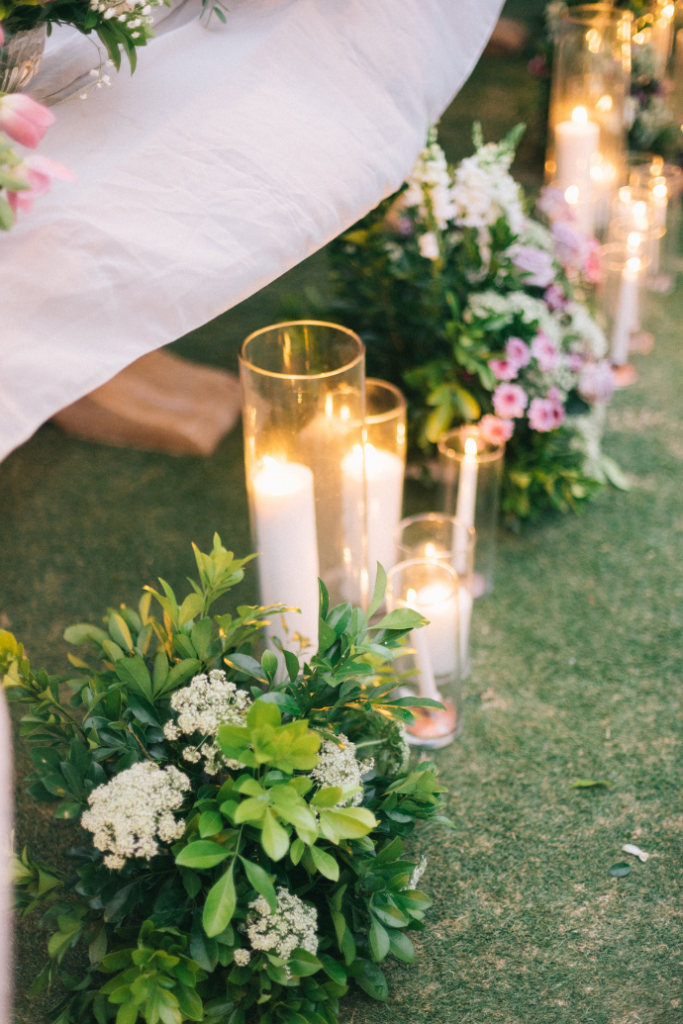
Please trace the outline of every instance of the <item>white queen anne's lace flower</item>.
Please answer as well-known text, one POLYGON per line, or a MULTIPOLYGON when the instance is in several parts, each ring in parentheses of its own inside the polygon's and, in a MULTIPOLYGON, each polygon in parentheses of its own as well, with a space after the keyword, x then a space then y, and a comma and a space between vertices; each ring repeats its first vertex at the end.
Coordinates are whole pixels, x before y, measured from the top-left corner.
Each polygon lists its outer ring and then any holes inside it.
POLYGON ((81 820, 83 827, 94 833, 93 844, 101 851, 112 851, 104 859, 104 864, 113 869, 123 868, 127 857, 150 858, 156 855, 159 849, 157 839, 168 844, 181 838, 185 828, 184 820, 177 821, 172 813, 183 804, 183 793, 191 788, 189 778, 172 765, 163 769, 150 762, 136 764, 115 776, 111 781, 96 788, 87 799, 91 808, 83 813, 81 820))
POLYGON ((241 948, 234 951, 234 962, 240 967, 247 966, 251 958, 251 954, 249 950, 241 948))
POLYGON ((171 708, 178 713, 177 723, 167 722, 164 727, 164 732, 168 740, 175 741, 182 735, 189 736, 200 734, 202 738, 199 746, 186 746, 182 756, 191 763, 196 763, 205 758, 204 768, 207 774, 214 775, 223 767, 242 768, 240 763, 224 757, 214 740, 221 725, 229 724, 241 726, 252 702, 251 697, 244 691, 238 689, 234 683, 227 680, 225 672, 221 670, 212 670, 209 675, 201 674, 194 677, 188 686, 176 691, 171 698, 171 708))
POLYGON ((374 765, 374 760, 358 761, 356 757, 356 746, 343 734, 339 734, 338 739, 339 743, 329 740, 324 743, 320 752, 318 764, 308 775, 321 787, 361 787, 359 792, 345 800, 340 802, 339 806, 358 806, 362 801, 362 775, 371 770, 374 765))
POLYGON ((272 913, 269 905, 263 896, 259 896, 254 902, 250 903, 246 921, 246 932, 253 950, 272 952, 283 960, 287 960, 295 949, 301 948, 315 955, 318 947, 317 928, 317 911, 314 907, 306 905, 301 899, 281 886, 277 890, 277 909, 272 913))

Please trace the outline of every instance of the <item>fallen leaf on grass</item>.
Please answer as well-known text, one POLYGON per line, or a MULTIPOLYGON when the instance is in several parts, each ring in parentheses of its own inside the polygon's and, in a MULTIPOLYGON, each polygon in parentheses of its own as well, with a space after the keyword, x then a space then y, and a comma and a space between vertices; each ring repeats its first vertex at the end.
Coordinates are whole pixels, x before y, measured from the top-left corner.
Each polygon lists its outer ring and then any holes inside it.
POLYGON ((622 848, 623 852, 630 854, 639 858, 640 861, 644 863, 649 859, 649 854, 643 851, 638 847, 632 844, 625 844, 622 848))
POLYGON ((603 779, 598 780, 588 779, 579 779, 571 784, 571 788, 579 788, 612 787, 614 783, 609 780, 603 779))
POLYGON ((623 877, 629 874, 632 870, 630 865, 625 862, 618 862, 610 867, 609 872, 613 877, 623 877))

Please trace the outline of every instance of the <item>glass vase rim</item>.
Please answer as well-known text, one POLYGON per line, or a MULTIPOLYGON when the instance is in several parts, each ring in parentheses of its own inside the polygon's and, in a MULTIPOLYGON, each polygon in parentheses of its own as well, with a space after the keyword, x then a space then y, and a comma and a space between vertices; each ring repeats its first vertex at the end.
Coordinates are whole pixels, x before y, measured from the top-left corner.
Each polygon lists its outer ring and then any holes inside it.
POLYGON ((365 357, 365 346, 359 335, 349 328, 331 322, 312 320, 296 320, 275 323, 251 332, 243 341, 238 357, 240 363, 250 370, 265 377, 284 380, 293 380, 312 381, 335 377, 356 367, 365 357), (246 357, 244 353, 249 342, 260 335, 283 328, 303 325, 329 328, 347 335, 352 338, 358 347, 358 352, 350 361, 335 369, 313 374, 282 373, 261 368, 246 357))
MULTIPOLYGON (((634 227, 630 217, 626 216, 614 218, 611 222, 610 230, 623 232, 625 236, 634 233, 641 234, 645 243, 658 240, 662 238, 666 232, 666 228, 662 225, 656 225, 650 224, 645 228, 634 227)), ((617 238, 612 241, 617 243, 622 240, 617 238)))
MULTIPOLYGON (((407 546, 401 543, 400 536, 403 530, 417 522, 446 521, 455 527, 465 531, 467 535, 466 551, 469 552, 474 546, 476 542, 476 530, 473 526, 469 526, 462 520, 457 517, 438 512, 428 512, 426 513, 418 513, 412 516, 406 517, 394 528, 393 535, 396 546, 405 550, 407 546)), ((453 555, 458 555, 457 551, 450 551, 436 552, 434 556, 423 556, 427 559, 439 561, 453 555)))
MULTIPOLYGON (((435 568, 442 572, 445 571, 453 587, 452 597, 457 597, 459 591, 461 576, 448 562, 442 559, 436 559, 425 557, 402 560, 387 571, 387 593, 395 596, 392 588, 393 576, 400 570, 415 566, 435 568)), ((426 602, 421 607, 429 607, 443 603, 444 598, 430 602, 426 602)))
MULTIPOLYGON (((621 272, 625 267, 629 259, 636 255, 632 253, 628 254, 628 249, 625 243, 617 241, 608 243, 600 247, 600 258, 603 265, 607 269, 621 272), (615 258, 610 261, 610 254, 620 252, 624 258, 620 260, 615 258)), ((651 260, 649 256, 642 254, 637 257, 640 261, 639 273, 645 270, 650 266, 651 260)))
MULTIPOLYGON (((475 429, 481 438, 481 431, 476 425, 462 425, 462 426, 454 428, 442 434, 438 441, 437 445, 439 453, 445 457, 459 462, 463 460, 466 453, 457 451, 452 448, 447 447, 448 440, 458 435, 460 435, 464 426, 471 431, 475 429)), ((486 444, 489 450, 482 452, 477 451, 477 458, 480 463, 486 463, 493 462, 504 455, 505 447, 505 442, 496 445, 482 438, 483 443, 486 444)))
POLYGON ((619 8, 615 8, 611 2, 591 4, 580 4, 562 11, 561 18, 569 23, 580 25, 590 24, 591 17, 608 16, 607 20, 615 26, 624 21, 633 22, 633 12, 619 8))
POLYGON ((407 410, 407 401, 404 394, 397 386, 390 382, 378 378, 370 377, 365 377, 366 399, 366 408, 365 423, 375 425, 389 421, 407 410), (378 384, 395 395, 398 399, 397 403, 393 408, 382 413, 374 414, 368 414, 367 409, 368 405, 367 394, 368 385, 378 385, 378 384))

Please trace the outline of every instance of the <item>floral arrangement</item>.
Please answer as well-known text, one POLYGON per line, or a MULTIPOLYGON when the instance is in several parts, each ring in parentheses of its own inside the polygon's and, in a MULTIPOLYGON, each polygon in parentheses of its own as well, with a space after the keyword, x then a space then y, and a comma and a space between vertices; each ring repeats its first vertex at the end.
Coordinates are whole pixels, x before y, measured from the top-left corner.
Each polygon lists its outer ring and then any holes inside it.
POLYGON ((474 129, 475 154, 449 169, 433 129, 406 186, 333 243, 332 264, 344 319, 366 339, 369 370, 407 389, 413 440, 426 451, 454 423, 479 421, 485 438, 495 443, 507 441, 503 509, 510 520, 533 517, 544 509, 577 509, 606 479, 622 482, 618 468, 600 452, 601 423, 612 386, 605 337, 579 298, 599 274, 597 241, 580 233, 562 195, 546 192, 540 206, 551 228, 528 216, 523 194, 509 171, 523 126, 516 127, 502 143, 484 145, 479 126, 474 129))
POLYGON ((123 52, 127 55, 132 71, 136 66, 137 58, 136 49, 145 45, 152 34, 152 8, 167 0, 0 0, 0 19, 7 39, 19 32, 33 29, 44 23, 49 33, 53 24, 71 25, 86 36, 95 32, 105 47, 113 64, 119 69, 123 52))
POLYGON ((403 723, 413 721, 408 705, 441 706, 425 699, 393 699, 397 681, 390 664, 406 634, 426 621, 410 608, 394 611, 372 627, 368 623, 381 604, 386 578, 382 569, 368 614, 346 603, 331 609, 322 583, 318 650, 306 661, 287 650, 254 658, 253 644, 266 623, 287 608, 239 606, 234 614, 211 614, 212 604, 243 578, 245 559, 235 559, 216 535, 210 555, 195 549, 199 579, 181 603, 163 579, 161 593, 147 587, 138 608, 109 608, 103 627, 84 623, 66 629, 67 642, 88 647, 90 655, 68 655, 72 668, 68 680, 32 670, 22 647, 10 633, 0 630, 0 675, 8 699, 30 704, 20 728, 35 767, 27 791, 38 800, 55 802, 57 818, 80 822, 83 845, 68 851, 75 867, 69 876, 34 860, 28 849, 14 859, 18 902, 25 915, 42 909, 42 926, 49 931, 48 960, 32 991, 59 984, 61 993, 50 1017, 55 1024, 74 1022, 247 1024, 335 1024, 340 1000, 353 983, 378 1000, 389 994, 380 963, 390 955, 409 963, 415 954, 407 932, 423 930, 429 899, 416 887, 425 865, 403 858, 404 842, 420 819, 448 825, 434 765, 426 760, 410 772, 403 723), (152 599, 160 605, 160 619, 151 614, 152 599), (61 700, 60 688, 72 690, 70 701, 61 700))
MULTIPOLYGON (((74 182, 75 176, 64 166, 44 156, 36 154, 22 157, 14 151, 10 139, 28 148, 35 148, 42 139, 55 118, 48 108, 24 95, 0 93, 0 229, 8 230, 13 226, 17 210, 30 211, 34 200, 48 191, 53 177, 74 182)), ((3 40, 3 31, 0 25, 0 46, 3 40)))
MULTIPOLYGON (((678 124, 668 101, 669 83, 658 76, 655 51, 643 32, 652 23, 653 17, 648 0, 623 0, 613 6, 632 10, 635 20, 634 29, 630 94, 625 111, 629 128, 629 144, 631 151, 650 152, 666 157, 673 156, 680 147, 680 133, 678 124)), ((551 73, 553 46, 559 32, 563 12, 582 0, 550 0, 546 8, 547 40, 540 42, 536 56, 532 58, 528 69, 535 75, 543 79, 549 78, 551 73)))

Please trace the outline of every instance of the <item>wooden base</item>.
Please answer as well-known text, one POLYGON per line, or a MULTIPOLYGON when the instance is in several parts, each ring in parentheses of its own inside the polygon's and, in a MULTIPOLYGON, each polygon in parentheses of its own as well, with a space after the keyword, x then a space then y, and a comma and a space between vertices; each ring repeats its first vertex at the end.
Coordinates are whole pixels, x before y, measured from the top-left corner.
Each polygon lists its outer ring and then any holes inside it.
POLYGON ((235 425, 241 411, 241 391, 238 378, 224 371, 191 363, 163 350, 158 350, 142 357, 93 392, 64 409, 53 419, 68 435, 109 445, 176 454, 210 455, 220 441, 235 425))

